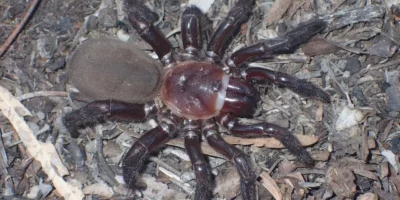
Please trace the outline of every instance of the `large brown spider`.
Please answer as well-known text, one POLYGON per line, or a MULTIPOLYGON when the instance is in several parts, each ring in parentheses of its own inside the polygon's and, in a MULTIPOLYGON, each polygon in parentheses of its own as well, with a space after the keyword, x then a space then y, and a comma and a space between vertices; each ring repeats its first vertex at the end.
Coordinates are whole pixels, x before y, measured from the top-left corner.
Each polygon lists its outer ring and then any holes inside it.
POLYGON ((138 121, 156 118, 158 126, 146 132, 135 142, 122 161, 124 181, 131 188, 135 188, 138 173, 147 155, 157 149, 178 133, 184 136, 186 150, 193 165, 197 181, 195 199, 212 199, 212 182, 210 170, 200 148, 201 134, 203 134, 210 146, 225 156, 235 164, 241 178, 241 188, 243 199, 256 199, 256 175, 245 154, 225 141, 219 134, 217 124, 225 128, 232 134, 239 137, 261 137, 272 136, 279 140, 303 163, 309 166, 313 164, 313 160, 299 142, 287 129, 266 122, 248 125, 239 124, 237 117, 252 117, 255 113, 261 95, 253 84, 263 84, 270 83, 290 89, 306 97, 311 97, 327 103, 331 101, 329 95, 319 88, 310 83, 287 74, 257 67, 249 67, 244 63, 250 60, 265 59, 274 55, 292 52, 314 35, 326 28, 325 22, 318 20, 304 23, 283 35, 236 51, 221 63, 223 49, 234 30, 247 20, 252 10, 253 0, 240 0, 213 34, 204 53, 202 49, 202 33, 205 17, 197 7, 188 6, 182 15, 181 31, 184 53, 174 56, 172 46, 162 33, 145 17, 147 10, 133 0, 126 0, 125 4, 129 21, 143 39, 151 45, 165 67, 161 69, 142 53, 126 44, 110 41, 104 43, 100 41, 89 43, 76 52, 74 57, 84 57, 84 61, 72 58, 70 78, 76 82, 79 90, 98 99, 83 107, 64 116, 64 123, 73 137, 77 137, 79 128, 90 125, 108 117, 138 121), (92 91, 91 80, 95 73, 103 74, 104 78, 104 91, 92 91), (110 55, 132 54, 130 59, 108 61, 110 55), (117 88, 107 89, 107 83, 115 76, 122 89, 117 88), (87 56, 86 53, 96 46, 101 49, 100 54, 93 53, 87 56), (97 66, 96 61, 103 62, 98 64, 102 68, 91 68, 87 66, 97 66), (136 58, 141 63, 135 63, 136 58))

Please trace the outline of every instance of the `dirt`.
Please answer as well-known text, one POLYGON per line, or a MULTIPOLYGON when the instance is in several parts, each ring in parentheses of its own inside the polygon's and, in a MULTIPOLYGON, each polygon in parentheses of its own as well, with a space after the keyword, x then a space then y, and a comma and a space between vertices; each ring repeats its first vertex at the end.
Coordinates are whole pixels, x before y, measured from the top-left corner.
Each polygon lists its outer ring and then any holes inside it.
MULTIPOLYGON (((292 133, 317 138, 307 149, 316 161, 312 168, 303 167, 285 148, 266 148, 266 144, 236 139, 235 145, 247 154, 254 166, 257 175, 263 174, 257 180, 259 199, 400 199, 399 155, 400 139, 400 93, 399 72, 400 56, 398 52, 400 37, 399 5, 390 1, 372 1, 372 5, 365 5, 365 1, 269 1, 257 0, 252 16, 241 28, 226 49, 225 56, 241 48, 261 41, 272 35, 281 35, 303 21, 307 21, 317 15, 328 23, 328 27, 320 34, 294 53, 252 63, 251 66, 261 66, 287 73, 314 83, 331 95, 331 103, 322 103, 317 100, 304 98, 289 90, 270 85, 259 86, 263 99, 258 115, 251 119, 242 119, 243 123, 267 121, 289 129, 292 133)), ((60 120, 67 113, 85 104, 74 100, 74 89, 68 82, 67 70, 69 57, 73 54, 75 48, 86 38, 98 38, 105 37, 127 39, 155 58, 150 46, 141 39, 123 16, 119 6, 120 0, 103 0, 103 8, 100 0, 70 0, 66 1, 41 0, 26 25, 0 58, 0 85, 16 96, 33 115, 23 118, 40 142, 53 144, 69 172, 64 178, 68 183, 76 186, 90 198, 101 199, 190 199, 195 189, 195 181, 190 162, 183 148, 182 136, 150 155, 142 171, 139 190, 133 191, 125 189, 122 180, 121 158, 137 138, 156 124, 154 120, 144 123, 128 123, 109 121, 102 125, 83 130, 80 139, 72 139, 60 120), (27 98, 22 96, 35 92, 43 92, 27 98)), ((5 114, 0 114, 0 197, 10 199, 65 199, 49 179, 39 162, 34 160, 28 152, 5 114)), ((233 164, 207 146, 203 149, 212 169, 215 182, 214 199, 241 199, 239 179, 233 164)), ((158 21, 157 26, 166 35, 176 51, 182 47, 179 30, 179 19, 188 1, 178 0, 165 1, 153 0, 144 2, 157 13, 146 13, 149 20, 158 21)), ((0 4, 0 45, 4 44, 28 10, 33 1, 13 0, 2 0, 0 4)), ((211 21, 210 25, 213 31, 227 14, 232 1, 216 0, 207 13, 211 21)), ((223 134, 230 135, 224 129, 223 134)))

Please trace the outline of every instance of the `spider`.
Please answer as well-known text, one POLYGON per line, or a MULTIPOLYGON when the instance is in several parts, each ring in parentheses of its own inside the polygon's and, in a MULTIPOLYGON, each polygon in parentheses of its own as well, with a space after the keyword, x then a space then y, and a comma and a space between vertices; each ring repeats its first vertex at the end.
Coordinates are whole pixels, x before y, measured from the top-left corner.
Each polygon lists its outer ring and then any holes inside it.
POLYGON ((195 196, 195 200, 212 199, 212 178, 207 162, 200 149, 202 134, 208 144, 236 165, 241 179, 241 191, 243 199, 250 200, 256 199, 256 176, 251 163, 242 151, 224 141, 218 130, 218 126, 224 127, 229 133, 239 137, 276 137, 300 161, 308 166, 313 166, 313 159, 294 136, 286 129, 270 123, 245 124, 239 123, 238 118, 250 118, 255 114, 261 95, 254 84, 272 84, 289 89, 303 96, 329 103, 331 98, 326 92, 309 82, 287 74, 263 68, 247 66, 245 62, 269 58, 279 54, 291 53, 313 36, 326 28, 326 23, 319 19, 303 23, 283 35, 240 49, 223 60, 223 51, 229 40, 239 26, 247 20, 251 13, 254 1, 250 0, 239 0, 219 26, 210 39, 204 52, 202 47, 205 16, 196 6, 188 6, 184 11, 181 18, 181 35, 184 50, 179 54, 174 54, 172 46, 160 30, 154 27, 146 15, 146 9, 136 1, 126 0, 125 5, 129 21, 141 38, 151 45, 164 67, 162 68, 143 53, 128 44, 111 40, 90 42, 77 49, 70 65, 72 67, 70 77, 78 83, 78 89, 98 99, 66 115, 63 120, 72 137, 78 137, 78 129, 84 126, 89 126, 108 118, 126 119, 134 121, 142 121, 155 118, 158 126, 144 133, 132 146, 122 160, 123 177, 128 187, 135 189, 139 171, 148 154, 158 149, 169 140, 179 135, 184 138, 186 150, 190 158, 197 182, 195 196), (99 52, 87 53, 95 48, 100 49, 99 52))

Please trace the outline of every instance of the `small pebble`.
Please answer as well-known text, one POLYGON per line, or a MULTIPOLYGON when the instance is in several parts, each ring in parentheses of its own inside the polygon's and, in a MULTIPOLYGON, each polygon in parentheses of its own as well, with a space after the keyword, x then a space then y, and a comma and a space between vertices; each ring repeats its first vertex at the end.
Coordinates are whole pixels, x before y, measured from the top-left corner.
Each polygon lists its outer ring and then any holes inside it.
POLYGON ((346 70, 350 72, 351 75, 353 75, 358 72, 359 72, 361 68, 361 64, 359 60, 358 59, 354 57, 351 57, 346 59, 347 63, 346 61, 346 70))
POLYGON ((48 70, 53 71, 58 71, 56 70, 64 68, 66 63, 65 58, 64 56, 60 56, 62 57, 58 57, 54 60, 46 64, 45 66, 48 70))
POLYGON ((108 28, 116 27, 118 23, 117 14, 115 10, 111 8, 107 8, 100 10, 98 18, 99 25, 100 23, 103 27, 108 28))

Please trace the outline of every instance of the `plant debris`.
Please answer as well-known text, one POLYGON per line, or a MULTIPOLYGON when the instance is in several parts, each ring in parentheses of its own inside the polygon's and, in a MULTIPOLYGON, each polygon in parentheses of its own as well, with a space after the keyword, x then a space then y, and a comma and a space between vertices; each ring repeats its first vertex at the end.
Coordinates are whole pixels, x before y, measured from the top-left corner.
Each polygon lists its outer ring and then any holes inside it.
MULTIPOLYGON (((236 138, 221 128, 224 139, 246 153, 250 159, 258 176, 258 199, 344 199, 373 200, 400 199, 400 157, 400 88, 399 77, 400 53, 400 1, 324 1, 256 0, 252 16, 237 32, 225 52, 230 52, 284 33, 302 22, 318 17, 328 23, 328 28, 292 54, 282 55, 247 64, 284 72, 309 81, 320 87, 331 95, 331 104, 326 104, 310 99, 306 99, 286 89, 268 85, 258 85, 262 98, 259 113, 251 119, 242 119, 242 123, 266 121, 286 128, 294 134, 315 160, 315 165, 308 167, 302 165, 274 138, 236 138)), ((85 198, 102 199, 190 199, 194 192, 196 183, 192 167, 184 150, 184 140, 179 137, 168 142, 161 151, 150 156, 142 170, 137 190, 133 191, 124 186, 120 161, 133 142, 145 132, 156 125, 153 120, 141 123, 108 121, 101 125, 84 129, 82 138, 72 139, 61 122, 63 116, 85 104, 80 101, 73 86, 69 84, 67 70, 71 57, 81 42, 89 38, 106 38, 117 39, 134 44, 153 58, 157 57, 149 46, 130 26, 125 17, 122 0, 109 0, 67 1, 47 0, 14 1, 6 0, 0 3, 0 198, 35 199, 81 199, 85 198)), ((186 5, 198 5, 208 16, 210 30, 214 30, 227 15, 235 0, 150 0, 140 0, 150 11, 148 15, 166 36, 175 49, 181 48, 180 27, 180 17, 186 5)), ((209 162, 214 179, 214 199, 241 199, 239 175, 231 162, 213 149, 204 141, 201 147, 209 162)))

